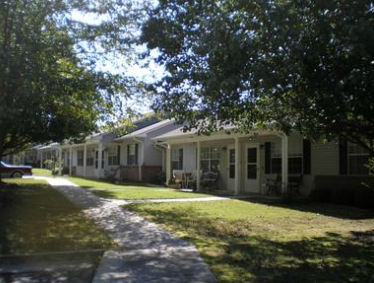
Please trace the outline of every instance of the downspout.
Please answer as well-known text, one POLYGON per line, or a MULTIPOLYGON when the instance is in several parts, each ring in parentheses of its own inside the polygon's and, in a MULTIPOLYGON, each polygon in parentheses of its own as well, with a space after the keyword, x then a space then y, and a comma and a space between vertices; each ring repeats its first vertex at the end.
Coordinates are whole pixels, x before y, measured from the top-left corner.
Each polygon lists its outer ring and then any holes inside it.
POLYGON ((135 138, 133 138, 134 141, 141 144, 142 146, 141 160, 140 161, 138 167, 139 181, 142 181, 142 165, 144 162, 144 142, 141 140, 139 140, 135 138))

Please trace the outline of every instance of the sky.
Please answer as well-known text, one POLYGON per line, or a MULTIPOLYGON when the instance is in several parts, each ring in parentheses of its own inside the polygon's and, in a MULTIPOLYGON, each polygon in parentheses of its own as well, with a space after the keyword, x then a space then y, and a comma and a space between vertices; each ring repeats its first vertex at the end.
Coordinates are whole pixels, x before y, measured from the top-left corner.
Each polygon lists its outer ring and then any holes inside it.
MULTIPOLYGON (((102 71, 107 71, 114 74, 122 73, 134 77, 140 82, 151 83, 161 79, 164 72, 164 70, 162 66, 156 64, 152 58, 155 58, 159 54, 154 50, 150 52, 151 57, 143 60, 137 60, 130 64, 127 64, 126 68, 118 62, 125 62, 126 58, 117 53, 110 54, 106 59, 98 62, 97 68, 102 71)), ((100 22, 109 19, 104 16, 99 17, 93 13, 88 13, 84 14, 78 11, 72 11, 71 16, 73 20, 84 22, 92 25, 96 25, 100 22)), ((150 105, 151 105, 151 101, 143 99, 140 103, 139 100, 134 98, 124 102, 124 104, 141 113, 147 113, 151 112, 150 105)), ((135 47, 135 53, 141 53, 146 51, 146 45, 135 47)))

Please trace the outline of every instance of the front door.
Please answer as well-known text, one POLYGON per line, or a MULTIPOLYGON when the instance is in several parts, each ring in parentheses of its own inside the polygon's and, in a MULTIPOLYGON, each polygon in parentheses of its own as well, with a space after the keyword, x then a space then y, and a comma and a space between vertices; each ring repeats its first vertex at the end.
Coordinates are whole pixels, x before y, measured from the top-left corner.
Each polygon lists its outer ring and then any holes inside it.
POLYGON ((245 192, 259 193, 260 191, 259 161, 259 147, 255 145, 248 145, 246 148, 246 153, 245 151, 246 156, 245 173, 246 171, 245 178, 245 192))
POLYGON ((227 170, 228 174, 228 181, 227 186, 228 190, 235 191, 235 160, 236 156, 235 149, 234 145, 230 145, 232 146, 228 146, 228 166, 227 170))

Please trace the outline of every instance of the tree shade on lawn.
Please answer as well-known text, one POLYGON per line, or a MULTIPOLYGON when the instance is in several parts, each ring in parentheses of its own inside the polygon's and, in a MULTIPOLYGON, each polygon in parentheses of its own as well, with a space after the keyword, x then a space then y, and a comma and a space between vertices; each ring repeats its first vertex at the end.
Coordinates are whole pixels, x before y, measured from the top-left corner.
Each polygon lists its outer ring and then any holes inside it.
POLYGON ((272 205, 258 204, 237 200, 203 203, 173 203, 151 204, 134 204, 125 207, 139 214, 149 220, 158 224, 181 237, 194 243, 221 283, 238 282, 249 282, 253 283, 266 282, 274 283, 285 282, 370 282, 373 277, 374 263, 373 259, 374 255, 374 215, 372 211, 363 210, 342 206, 318 204, 272 205))
POLYGON ((86 218, 82 212, 65 198, 43 181, 28 179, 20 179, 16 180, 4 179, 5 182, 0 185, 0 255, 11 254, 29 254, 47 252, 70 251, 74 251, 94 249, 107 249, 114 246, 112 240, 90 220, 86 218))

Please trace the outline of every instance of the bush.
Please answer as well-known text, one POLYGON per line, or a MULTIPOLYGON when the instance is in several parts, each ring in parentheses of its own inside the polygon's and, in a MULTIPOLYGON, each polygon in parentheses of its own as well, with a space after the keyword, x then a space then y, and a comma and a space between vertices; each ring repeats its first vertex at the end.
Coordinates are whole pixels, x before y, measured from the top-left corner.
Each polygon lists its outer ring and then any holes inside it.
POLYGON ((312 201, 332 203, 336 204, 353 206, 363 208, 374 208, 374 195, 372 189, 363 187, 364 188, 356 188, 352 189, 342 188, 343 189, 335 188, 336 189, 328 188, 321 188, 315 189, 311 195, 312 201))
POLYGON ((62 171, 62 175, 69 175, 69 167, 63 167, 62 171))
POLYGON ((153 182, 154 184, 163 185, 165 184, 166 177, 166 173, 164 172, 159 172, 159 173, 155 175, 153 179, 154 179, 153 182))

